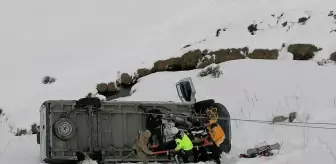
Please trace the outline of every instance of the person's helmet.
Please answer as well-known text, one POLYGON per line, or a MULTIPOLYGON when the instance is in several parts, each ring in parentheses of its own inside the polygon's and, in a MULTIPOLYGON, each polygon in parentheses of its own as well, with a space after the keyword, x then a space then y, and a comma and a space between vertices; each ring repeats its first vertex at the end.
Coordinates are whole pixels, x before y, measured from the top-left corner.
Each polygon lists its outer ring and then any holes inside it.
POLYGON ((206 115, 207 115, 209 119, 214 120, 218 120, 219 117, 217 112, 217 108, 213 107, 209 107, 211 108, 207 108, 206 111, 206 115))
POLYGON ((177 134, 179 131, 179 129, 175 127, 172 127, 171 131, 173 135, 174 133, 174 135, 177 134))

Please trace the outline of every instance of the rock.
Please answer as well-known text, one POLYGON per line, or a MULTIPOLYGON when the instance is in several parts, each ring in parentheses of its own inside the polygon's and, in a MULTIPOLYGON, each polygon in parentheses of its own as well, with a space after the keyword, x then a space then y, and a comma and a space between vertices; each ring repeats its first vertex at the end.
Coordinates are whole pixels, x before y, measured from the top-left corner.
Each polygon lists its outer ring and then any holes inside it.
POLYGON ((282 27, 286 27, 288 23, 286 20, 283 24, 282 22, 282 27))
POLYGON ((221 29, 217 29, 216 32, 216 37, 218 37, 220 33, 221 29))
POLYGON ((139 76, 138 77, 137 73, 134 73, 133 77, 132 75, 132 84, 136 84, 138 82, 139 76))
POLYGON ((216 64, 232 60, 243 59, 245 58, 245 55, 242 54, 245 54, 248 50, 248 48, 243 48, 241 49, 221 49, 217 51, 211 52, 208 54, 216 56, 215 57, 215 62, 216 64))
POLYGON ((251 53, 247 55, 247 56, 252 59, 267 59, 276 60, 278 56, 278 50, 274 49, 273 50, 263 49, 256 49, 251 53))
POLYGON ((116 84, 117 87, 120 87, 121 85, 120 79, 116 80, 115 84, 116 84))
POLYGON ((198 62, 201 58, 202 56, 202 52, 199 50, 193 50, 195 51, 190 51, 186 53, 183 55, 182 56, 181 66, 182 70, 191 70, 196 68, 198 62))
POLYGON ((19 129, 18 127, 16 134, 15 132, 15 136, 19 136, 26 135, 28 134, 28 130, 26 129, 19 129))
POLYGON ((292 44, 288 46, 288 52, 291 52, 293 55, 293 59, 296 60, 308 60, 313 58, 316 52, 322 50, 313 45, 309 44, 292 44))
POLYGON ((330 11, 328 15, 329 16, 333 16, 334 15, 334 11, 330 11))
POLYGON ((107 91, 110 92, 117 92, 118 90, 118 89, 115 83, 113 82, 111 82, 107 84, 107 91))
POLYGON ((103 93, 107 91, 108 87, 106 83, 102 83, 98 84, 96 88, 99 93, 103 93))
POLYGON ((283 122, 288 119, 288 117, 282 116, 277 116, 273 118, 273 124, 277 122, 283 122))
POLYGON ((133 81, 131 76, 129 74, 125 73, 124 73, 120 75, 122 76, 121 77, 120 80, 121 84, 126 85, 128 85, 132 84, 132 80, 133 81))
POLYGON ((32 134, 37 134, 39 130, 38 131, 38 127, 37 124, 32 124, 31 127, 32 134))
POLYGON ((330 55, 329 59, 336 62, 336 52, 334 52, 330 55))
POLYGON ((204 68, 210 65, 211 64, 215 63, 215 61, 214 56, 206 55, 206 57, 205 55, 197 66, 196 68, 204 68))
POLYGON ((248 31, 252 34, 250 35, 255 35, 256 31, 258 30, 257 25, 258 24, 253 24, 249 25, 247 29, 248 29, 248 31))
POLYGON ((191 46, 189 43, 188 45, 186 45, 182 48, 186 48, 191 46))
POLYGON ((130 94, 131 88, 125 88, 121 87, 119 91, 115 93, 111 94, 109 94, 105 96, 107 101, 108 101, 119 98, 123 97, 130 96, 130 94))
POLYGON ((148 69, 146 68, 142 68, 137 70, 137 73, 139 77, 140 78, 148 75, 152 72, 148 69))
POLYGON ((50 76, 46 76, 42 79, 42 83, 45 84, 51 84, 55 82, 56 80, 56 78, 50 76))
POLYGON ((302 17, 298 19, 298 23, 304 25, 305 25, 305 23, 310 19, 310 15, 309 17, 302 17))
POLYGON ((156 72, 167 71, 177 71, 181 70, 181 65, 182 59, 179 57, 173 57, 175 58, 171 58, 166 60, 160 60, 155 62, 154 65, 154 66, 151 71, 152 73, 156 72))
POLYGON ((207 55, 209 51, 206 49, 202 51, 202 56, 206 56, 207 55))
POLYGON ((291 112, 289 115, 289 122, 293 122, 296 118, 297 114, 297 112, 291 112))

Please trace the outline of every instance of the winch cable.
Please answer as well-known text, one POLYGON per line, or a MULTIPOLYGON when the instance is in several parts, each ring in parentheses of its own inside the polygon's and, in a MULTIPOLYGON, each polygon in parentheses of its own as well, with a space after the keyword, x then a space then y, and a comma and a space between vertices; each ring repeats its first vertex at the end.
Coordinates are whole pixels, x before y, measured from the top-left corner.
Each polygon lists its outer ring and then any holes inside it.
MULTIPOLYGON (((276 125, 285 126, 298 127, 305 128, 324 129, 336 130, 336 126, 336 123, 322 122, 295 122, 285 123, 283 122, 273 123, 273 121, 262 120, 244 119, 234 118, 230 118, 230 120, 234 121, 246 122, 250 122, 264 124, 276 125), (325 125, 326 126, 311 126, 312 125, 325 125), (327 126, 326 125, 335 126, 335 127, 325 127, 327 126)), ((193 116, 195 115, 187 116, 183 115, 174 113, 170 113, 162 114, 146 112, 126 111, 114 111, 110 113, 123 113, 149 115, 155 115, 166 116, 167 118, 172 117, 192 118, 201 119, 205 119, 209 117, 201 116, 193 116)), ((218 120, 229 120, 227 117, 218 117, 218 120)), ((108 111, 106 110, 105 110, 106 112, 108 111)))

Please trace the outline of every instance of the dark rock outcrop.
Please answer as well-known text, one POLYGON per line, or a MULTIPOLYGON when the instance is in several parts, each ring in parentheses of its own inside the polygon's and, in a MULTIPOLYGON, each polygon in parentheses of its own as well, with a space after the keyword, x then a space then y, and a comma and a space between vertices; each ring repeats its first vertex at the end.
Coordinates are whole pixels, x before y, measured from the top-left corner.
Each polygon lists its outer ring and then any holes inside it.
MULTIPOLYGON (((184 54, 180 57, 174 57, 167 59, 163 60, 159 60, 154 63, 154 67, 150 69, 142 68, 137 70, 137 72, 134 76, 124 73, 115 82, 111 82, 107 84, 103 83, 97 85, 97 89, 99 94, 104 95, 108 99, 113 99, 121 97, 129 96, 131 87, 136 84, 139 78, 143 77, 156 72, 168 71, 172 71, 191 70, 198 68, 204 68, 214 63, 217 64, 228 61, 233 60, 245 59, 247 57, 253 59, 263 59, 276 60, 278 57, 279 50, 275 49, 256 49, 250 53, 247 47, 242 48, 220 49, 216 51, 210 51, 206 49, 200 51, 199 49, 190 51, 184 54)), ((314 57, 315 52, 319 51, 322 49, 310 44, 292 44, 288 46, 288 52, 292 52, 294 60, 308 60, 314 57)), ((330 60, 336 61, 336 52, 330 56, 330 60)), ((283 43, 282 48, 286 47, 283 43)))
POLYGON ((298 19, 298 23, 302 25, 305 25, 306 23, 311 17, 310 16, 308 17, 302 17, 298 19))
POLYGON ((133 81, 131 76, 129 74, 125 73, 124 73, 122 74, 121 75, 120 80, 122 85, 131 85, 133 81))
POLYGON ((232 60, 244 59, 245 57, 245 53, 249 52, 248 51, 248 48, 244 48, 240 49, 233 48, 231 49, 221 49, 217 51, 211 52, 208 54, 212 56, 214 55, 215 57, 215 62, 216 64, 232 60))
POLYGON ((255 49, 253 52, 248 54, 247 56, 252 59, 269 59, 273 60, 277 59, 278 55, 278 50, 274 49, 273 50, 263 49, 255 49))
POLYGON ((51 84, 55 82, 56 80, 56 78, 50 76, 46 76, 42 79, 42 83, 45 84, 51 84))
POLYGON ((334 61, 336 62, 336 52, 334 52, 330 55, 329 60, 334 61))
POLYGON ((108 85, 105 83, 101 83, 99 84, 98 84, 96 88, 99 93, 102 93, 107 92, 108 88, 108 85))
POLYGON ((293 55, 293 59, 296 60, 309 60, 313 58, 316 52, 320 51, 321 49, 311 44, 290 44, 288 48, 288 52, 291 52, 293 55))
POLYGON ((186 53, 183 56, 182 54, 181 62, 181 66, 182 70, 191 70, 196 68, 198 62, 202 57, 202 52, 199 50, 193 50, 195 51, 190 51, 186 53))
POLYGON ((148 69, 146 68, 142 68, 137 70, 137 73, 139 77, 140 78, 148 75, 152 72, 148 69))
POLYGON ((151 71, 152 73, 156 72, 167 71, 177 71, 181 70, 181 65, 182 59, 179 57, 173 57, 175 58, 171 58, 166 60, 160 60, 154 63, 154 66, 151 71))
POLYGON ((215 61, 214 56, 207 55, 206 57, 205 55, 202 59, 200 63, 196 68, 206 68, 204 67, 211 65, 209 64, 215 63, 215 61))
POLYGON ((248 31, 252 34, 250 35, 255 35, 256 31, 258 30, 257 25, 258 24, 252 24, 248 26, 248 31))
POLYGON ((117 86, 116 86, 115 82, 111 82, 107 84, 107 91, 110 92, 117 92, 118 90, 117 86))
POLYGON ((130 96, 131 94, 130 95, 131 88, 125 88, 121 87, 119 91, 114 93, 115 94, 112 94, 105 96, 107 101, 123 97, 130 96))

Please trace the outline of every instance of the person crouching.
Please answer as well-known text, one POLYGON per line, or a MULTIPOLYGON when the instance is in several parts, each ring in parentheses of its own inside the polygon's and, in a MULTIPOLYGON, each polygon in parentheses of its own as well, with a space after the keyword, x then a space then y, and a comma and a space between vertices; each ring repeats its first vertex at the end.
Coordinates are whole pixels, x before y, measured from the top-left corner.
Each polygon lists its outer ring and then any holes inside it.
POLYGON ((193 144, 189 137, 184 132, 179 130, 175 127, 174 126, 171 130, 174 135, 175 135, 174 138, 176 143, 176 147, 175 150, 177 153, 177 157, 181 157, 182 158, 184 163, 188 163, 189 161, 189 155, 190 157, 193 153, 193 144))
POLYGON ((143 162, 143 164, 148 164, 149 161, 148 158, 149 155, 153 155, 153 152, 148 149, 147 144, 148 146, 148 141, 151 135, 151 132, 149 130, 145 130, 145 131, 140 133, 140 134, 136 140, 134 145, 132 149, 134 153, 135 154, 136 154, 138 158, 140 158, 143 162))

